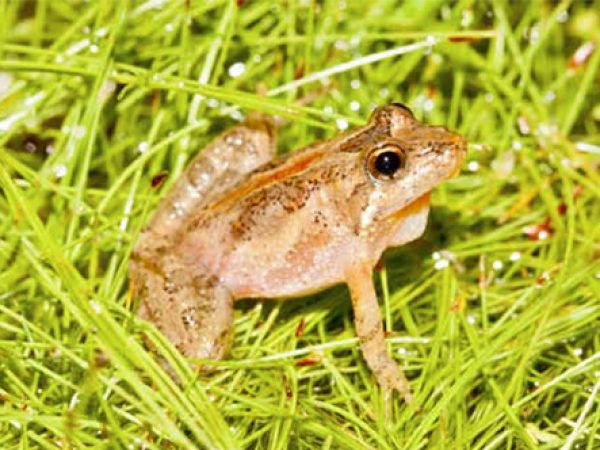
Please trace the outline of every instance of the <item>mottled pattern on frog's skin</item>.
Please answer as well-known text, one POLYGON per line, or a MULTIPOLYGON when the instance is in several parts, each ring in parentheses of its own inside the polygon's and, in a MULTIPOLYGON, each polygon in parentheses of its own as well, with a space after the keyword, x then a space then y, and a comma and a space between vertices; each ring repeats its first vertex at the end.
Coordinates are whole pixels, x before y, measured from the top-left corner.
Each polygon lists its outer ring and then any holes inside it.
POLYGON ((222 358, 227 351, 231 340, 233 321, 233 300, 230 294, 200 261, 196 261, 192 270, 177 254, 177 241, 182 225, 207 202, 225 192, 251 171, 271 160, 275 151, 275 128, 272 120, 267 116, 253 114, 244 123, 222 134, 194 158, 161 202, 147 228, 143 230, 133 250, 130 265, 130 277, 134 292, 141 300, 138 313, 142 318, 152 321, 184 355, 199 358, 222 358))
POLYGON ((387 353, 371 271, 385 249, 411 241, 422 234, 426 224, 431 189, 457 172, 464 157, 466 146, 464 139, 440 127, 431 127, 418 122, 404 106, 394 104, 376 109, 366 126, 268 162, 274 148, 273 126, 255 119, 224 134, 200 153, 160 205, 149 227, 140 237, 132 255, 131 277, 141 299, 140 315, 154 322, 185 356, 200 358, 222 358, 231 337, 233 300, 246 297, 291 297, 322 289, 333 284, 345 282, 350 288, 356 326, 365 360, 386 392, 396 388, 408 402, 411 397, 407 382, 402 372, 387 353), (403 164, 388 177, 375 172, 370 162, 379 149, 397 154, 403 164))

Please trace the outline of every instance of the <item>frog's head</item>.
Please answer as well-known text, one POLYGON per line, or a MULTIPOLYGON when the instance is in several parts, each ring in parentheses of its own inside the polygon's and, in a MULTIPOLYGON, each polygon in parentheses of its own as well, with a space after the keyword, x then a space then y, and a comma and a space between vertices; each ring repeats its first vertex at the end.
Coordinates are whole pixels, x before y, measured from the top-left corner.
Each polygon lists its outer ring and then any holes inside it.
POLYGON ((358 164, 362 166, 363 187, 359 227, 365 231, 377 223, 388 223, 402 220, 402 211, 418 200, 425 198, 436 185, 458 173, 466 153, 466 142, 464 138, 447 130, 443 127, 426 125, 416 120, 411 111, 404 105, 396 103, 377 108, 373 113, 367 127, 369 138, 362 134, 358 164))

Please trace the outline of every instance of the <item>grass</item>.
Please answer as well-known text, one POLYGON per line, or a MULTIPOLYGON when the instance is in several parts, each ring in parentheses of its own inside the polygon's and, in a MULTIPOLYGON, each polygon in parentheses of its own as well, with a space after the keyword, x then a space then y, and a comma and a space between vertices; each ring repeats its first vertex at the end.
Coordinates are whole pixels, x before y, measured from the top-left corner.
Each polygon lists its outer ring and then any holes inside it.
POLYGON ((600 449, 600 226, 600 33, 600 1, 377 1, 368 3, 331 1, 57 1, 0 0, 0 421, 0 449, 61 448, 184 448, 505 449, 600 449), (409 375, 416 398, 414 407, 395 399, 387 417, 381 392, 361 358, 355 337, 347 291, 341 286, 308 298, 284 302, 242 302, 236 310, 236 337, 231 359, 216 363, 217 371, 196 375, 157 330, 136 317, 127 287, 128 254, 141 226, 190 157, 217 134, 253 109, 290 118, 280 137, 280 151, 288 151, 363 122, 374 105, 401 100, 426 122, 444 124, 469 138, 470 148, 463 174, 435 190, 428 232, 418 242, 387 253, 376 276, 390 350, 409 375), (183 387, 172 382, 143 343, 142 334, 185 380, 183 387), (296 106, 293 101, 325 87, 329 87, 308 106, 296 106), (151 179, 168 170, 165 186, 152 189, 151 179))

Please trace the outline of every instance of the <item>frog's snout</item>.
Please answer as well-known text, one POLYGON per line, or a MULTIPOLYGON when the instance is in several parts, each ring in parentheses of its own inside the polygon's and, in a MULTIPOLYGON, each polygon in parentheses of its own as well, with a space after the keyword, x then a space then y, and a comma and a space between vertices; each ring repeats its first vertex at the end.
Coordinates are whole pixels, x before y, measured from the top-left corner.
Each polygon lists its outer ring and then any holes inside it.
POLYGON ((455 160, 455 164, 449 178, 453 178, 458 175, 460 171, 467 152, 467 140, 463 136, 453 133, 448 132, 450 138, 448 143, 448 147, 451 151, 455 160))
POLYGON ((454 151, 455 151, 462 161, 466 155, 467 149, 467 140, 463 137, 462 136, 457 134, 453 134, 451 142, 454 151))

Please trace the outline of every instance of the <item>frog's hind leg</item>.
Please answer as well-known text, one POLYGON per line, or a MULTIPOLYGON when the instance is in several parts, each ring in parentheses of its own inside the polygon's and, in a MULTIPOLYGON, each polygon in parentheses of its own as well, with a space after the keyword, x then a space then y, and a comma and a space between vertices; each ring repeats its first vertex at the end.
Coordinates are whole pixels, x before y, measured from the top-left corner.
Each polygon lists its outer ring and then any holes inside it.
POLYGON ((166 255, 161 258, 160 266, 138 254, 132 257, 131 268, 133 282, 141 301, 138 313, 143 319, 153 322, 157 327, 185 357, 204 359, 222 359, 227 352, 233 335, 233 302, 231 294, 213 277, 208 277, 183 265, 176 255, 166 255))
POLYGON ((150 232, 154 235, 168 236, 173 234, 178 228, 191 214, 217 194, 223 192, 241 180, 244 176, 272 159, 276 148, 276 124, 274 118, 260 113, 251 113, 244 122, 220 135, 203 149, 189 164, 184 172, 159 204, 145 233, 150 232))

